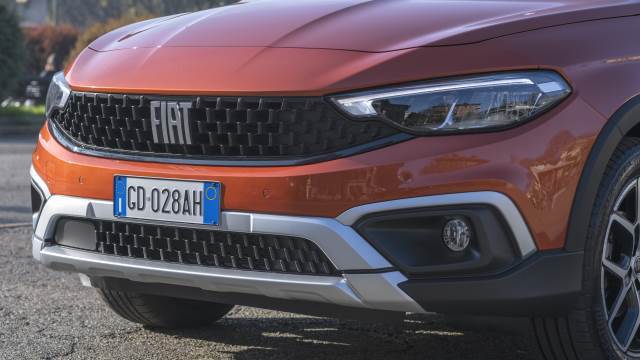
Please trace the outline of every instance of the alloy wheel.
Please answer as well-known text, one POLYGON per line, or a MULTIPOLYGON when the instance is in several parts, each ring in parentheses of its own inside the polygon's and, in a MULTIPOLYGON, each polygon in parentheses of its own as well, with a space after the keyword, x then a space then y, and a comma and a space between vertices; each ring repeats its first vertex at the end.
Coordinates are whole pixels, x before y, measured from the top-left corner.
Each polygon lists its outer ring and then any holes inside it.
POLYGON ((630 184, 626 186, 616 200, 613 210, 610 214, 602 252, 601 283, 602 295, 608 330, 613 339, 621 351, 630 355, 640 355, 640 336, 639 332, 640 324, 640 214, 640 179, 634 179, 630 184))

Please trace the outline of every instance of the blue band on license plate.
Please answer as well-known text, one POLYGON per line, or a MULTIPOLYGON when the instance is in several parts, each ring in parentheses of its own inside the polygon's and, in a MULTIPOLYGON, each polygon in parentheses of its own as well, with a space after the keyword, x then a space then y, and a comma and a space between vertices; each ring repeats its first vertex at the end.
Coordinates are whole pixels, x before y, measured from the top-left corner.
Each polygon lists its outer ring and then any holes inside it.
POLYGON ((220 205, 220 183, 212 182, 205 182, 203 185, 204 190, 203 193, 203 206, 204 210, 203 223, 206 224, 219 225, 220 205))
POLYGON ((126 200, 127 178, 120 176, 116 176, 115 181, 114 211, 115 217, 126 217, 126 207, 127 209, 126 200))
POLYGON ((220 224, 221 182, 211 182, 191 181, 114 176, 114 190, 113 213, 115 218, 130 218, 204 224, 217 226, 220 224))

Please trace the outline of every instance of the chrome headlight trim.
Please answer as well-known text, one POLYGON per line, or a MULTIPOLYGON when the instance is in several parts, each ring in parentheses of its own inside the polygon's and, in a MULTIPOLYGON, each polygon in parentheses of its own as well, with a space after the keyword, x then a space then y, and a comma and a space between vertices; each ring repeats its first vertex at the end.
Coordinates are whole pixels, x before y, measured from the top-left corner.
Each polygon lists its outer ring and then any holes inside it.
POLYGON ((405 132, 416 135, 433 135, 456 132, 497 130, 518 125, 536 117, 555 106, 571 94, 572 90, 568 83, 556 72, 544 70, 505 72, 437 80, 417 84, 385 88, 346 94, 335 95, 328 97, 342 112, 357 120, 382 120, 405 132), (469 120, 468 114, 476 110, 476 117, 469 120), (389 115, 385 107, 395 110, 394 116, 389 115))
POLYGON ((46 100, 45 109, 45 113, 49 118, 53 112, 53 111, 64 108, 70 96, 71 92, 69 85, 66 80, 63 72, 61 71, 54 75, 48 89, 46 100))

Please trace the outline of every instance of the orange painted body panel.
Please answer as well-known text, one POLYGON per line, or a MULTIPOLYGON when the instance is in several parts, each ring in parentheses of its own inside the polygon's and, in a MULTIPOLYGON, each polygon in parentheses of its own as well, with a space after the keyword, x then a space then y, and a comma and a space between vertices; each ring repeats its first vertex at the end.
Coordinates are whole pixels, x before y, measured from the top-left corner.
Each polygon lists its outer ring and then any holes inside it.
POLYGON ((128 48, 102 52, 86 49, 65 74, 73 90, 123 93, 181 95, 283 95, 294 96, 321 95, 448 76, 519 69, 554 69, 565 77, 574 90, 570 98, 538 119, 511 130, 482 134, 424 137, 354 156, 315 164, 285 167, 236 167, 179 165, 112 160, 81 155, 66 150, 43 127, 33 159, 35 170, 43 176, 52 193, 109 200, 113 195, 114 174, 177 178, 217 180, 223 182, 223 209, 228 210, 333 217, 352 207, 373 202, 427 195, 489 190, 504 193, 514 201, 522 213, 540 249, 556 249, 564 246, 570 211, 583 168, 592 145, 609 117, 630 98, 637 95, 640 81, 640 56, 636 46, 640 25, 637 16, 591 21, 505 35, 473 44, 414 48, 375 53, 314 48, 168 46, 128 48))

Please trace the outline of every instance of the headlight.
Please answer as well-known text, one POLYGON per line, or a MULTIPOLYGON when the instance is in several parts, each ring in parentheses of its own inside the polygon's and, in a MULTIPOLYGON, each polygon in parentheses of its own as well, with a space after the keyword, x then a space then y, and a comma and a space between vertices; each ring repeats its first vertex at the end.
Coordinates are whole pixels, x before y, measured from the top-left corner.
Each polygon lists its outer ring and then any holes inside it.
POLYGON ((59 72, 54 75, 51 83, 49 86, 47 94, 45 108, 47 116, 50 116, 52 112, 57 109, 63 109, 70 95, 71 91, 68 84, 65 79, 63 72, 59 72))
POLYGON ((359 93, 335 96, 331 99, 344 111, 353 117, 363 119, 380 118, 404 131, 415 134, 435 134, 455 131, 495 129, 513 126, 526 121, 559 103, 571 93, 571 89, 561 76, 551 71, 529 71, 487 75, 428 82, 416 85, 376 90, 359 93))

